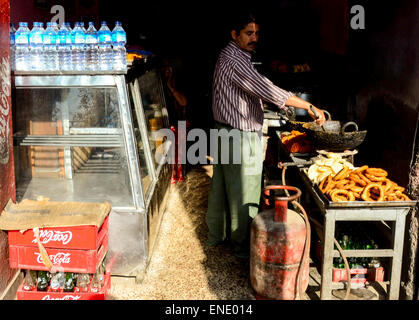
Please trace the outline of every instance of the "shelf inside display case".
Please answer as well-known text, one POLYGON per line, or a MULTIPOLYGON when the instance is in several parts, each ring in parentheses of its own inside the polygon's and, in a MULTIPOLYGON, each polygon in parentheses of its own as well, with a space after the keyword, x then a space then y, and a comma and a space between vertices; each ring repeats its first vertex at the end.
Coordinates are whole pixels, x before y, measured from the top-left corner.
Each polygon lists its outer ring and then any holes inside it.
POLYGON ((55 201, 79 201, 98 202, 109 201, 114 208, 130 208, 135 211, 143 207, 142 191, 138 186, 140 180, 150 180, 145 176, 140 176, 136 168, 138 161, 130 161, 138 154, 128 145, 133 142, 130 138, 131 119, 124 109, 128 104, 124 83, 122 76, 106 75, 92 77, 84 75, 41 75, 33 73, 17 73, 21 76, 16 75, 15 99, 20 115, 16 120, 14 138, 17 158, 16 165, 17 199, 35 199, 40 195, 55 201))

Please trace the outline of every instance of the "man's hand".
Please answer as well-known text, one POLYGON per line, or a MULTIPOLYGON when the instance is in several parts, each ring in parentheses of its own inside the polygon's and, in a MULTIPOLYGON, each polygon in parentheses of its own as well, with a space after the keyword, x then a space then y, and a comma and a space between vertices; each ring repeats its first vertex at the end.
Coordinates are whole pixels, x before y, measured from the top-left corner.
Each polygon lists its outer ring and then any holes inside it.
POLYGON ((323 111, 313 106, 311 106, 308 111, 309 115, 314 119, 316 124, 321 125, 323 125, 326 120, 325 115, 323 111), (314 108, 314 112, 313 114, 313 110, 314 108))

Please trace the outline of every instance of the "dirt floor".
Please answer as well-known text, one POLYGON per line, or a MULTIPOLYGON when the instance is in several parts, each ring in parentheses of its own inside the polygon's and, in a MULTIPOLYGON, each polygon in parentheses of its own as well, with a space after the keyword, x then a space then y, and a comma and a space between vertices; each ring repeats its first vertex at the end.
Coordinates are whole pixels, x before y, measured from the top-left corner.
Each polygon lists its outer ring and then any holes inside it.
MULTIPOLYGON (((186 180, 173 186, 168 200, 167 210, 164 214, 158 239, 143 282, 135 284, 135 278, 123 277, 112 277, 110 300, 251 300, 255 299, 250 283, 249 274, 249 262, 244 262, 233 256, 228 245, 213 247, 206 246, 207 227, 205 223, 206 208, 212 170, 212 166, 194 167, 188 172, 186 180)), ((320 276, 315 266, 311 263, 309 286, 302 300, 319 300, 320 290, 320 276)), ((379 286, 366 289, 353 290, 350 299, 382 299, 385 291, 379 286)), ((334 290, 334 299, 343 299, 346 290, 334 290)))

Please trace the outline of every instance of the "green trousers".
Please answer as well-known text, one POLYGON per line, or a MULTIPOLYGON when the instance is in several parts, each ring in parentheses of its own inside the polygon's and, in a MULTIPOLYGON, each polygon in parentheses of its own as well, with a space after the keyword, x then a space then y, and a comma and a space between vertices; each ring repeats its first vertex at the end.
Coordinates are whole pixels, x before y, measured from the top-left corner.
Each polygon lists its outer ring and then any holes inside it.
POLYGON ((213 174, 209 196, 206 220, 209 231, 207 244, 212 245, 230 239, 233 246, 233 252, 240 255, 249 253, 250 243, 250 225, 253 219, 258 213, 261 190, 263 155, 262 140, 257 132, 245 132, 217 123, 215 127, 219 133, 223 132, 234 133, 234 137, 227 140, 220 137, 216 140, 218 155, 214 157, 213 174), (229 155, 227 163, 225 157, 229 155))

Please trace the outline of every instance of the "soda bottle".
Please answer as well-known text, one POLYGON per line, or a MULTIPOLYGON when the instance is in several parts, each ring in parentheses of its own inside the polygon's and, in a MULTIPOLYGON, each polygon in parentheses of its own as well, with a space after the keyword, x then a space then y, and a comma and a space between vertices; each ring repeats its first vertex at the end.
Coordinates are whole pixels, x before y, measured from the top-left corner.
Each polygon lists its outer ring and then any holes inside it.
POLYGON ((37 276, 37 291, 47 291, 47 289, 49 285, 49 275, 47 271, 38 271, 37 276))
POLYGON ((37 285, 37 276, 36 271, 30 270, 26 270, 26 272, 23 285, 23 290, 27 291, 31 291, 36 289, 37 285))
POLYGON ((77 282, 75 290, 77 292, 87 292, 89 288, 90 282, 90 275, 85 273, 80 273, 82 274, 78 274, 77 278, 77 282))
POLYGON ((98 268, 97 272, 93 275, 91 287, 91 291, 96 293, 97 291, 98 293, 103 286, 104 284, 104 273, 105 271, 102 263, 98 268))
POLYGON ((75 285, 74 280, 74 273, 67 273, 65 274, 65 278, 64 291, 67 292, 73 292, 74 290, 75 285))
POLYGON ((112 34, 110 30, 107 25, 106 21, 102 21, 101 26, 98 32, 99 57, 99 66, 100 70, 104 71, 108 71, 112 70, 113 66, 113 61, 112 38, 112 34))
POLYGON ((58 272, 53 275, 52 276, 50 283, 51 291, 56 292, 58 292, 64 288, 65 282, 65 276, 64 272, 58 272))
POLYGON ((113 69, 118 71, 122 71, 126 72, 127 67, 126 56, 126 47, 125 49, 126 41, 126 34, 120 21, 115 22, 115 27, 112 32, 113 55, 113 69))

